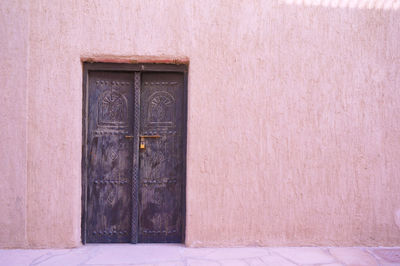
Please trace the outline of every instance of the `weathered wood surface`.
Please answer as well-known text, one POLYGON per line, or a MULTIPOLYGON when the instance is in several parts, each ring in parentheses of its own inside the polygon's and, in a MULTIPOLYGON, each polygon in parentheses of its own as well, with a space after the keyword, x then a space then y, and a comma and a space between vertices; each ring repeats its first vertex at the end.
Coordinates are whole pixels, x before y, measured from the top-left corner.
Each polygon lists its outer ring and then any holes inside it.
POLYGON ((182 242, 184 238, 185 210, 185 135, 186 113, 185 74, 181 72, 163 72, 159 71, 149 72, 129 71, 119 72, 117 67, 114 72, 109 69, 99 71, 89 70, 87 96, 87 143, 83 151, 87 151, 84 170, 87 177, 84 181, 84 189, 86 196, 84 203, 83 240, 89 243, 150 242, 182 242), (140 136, 155 136, 159 137, 144 139, 145 148, 139 150, 140 136))
POLYGON ((145 138, 145 148, 140 150, 140 179, 139 202, 139 242, 182 242, 183 183, 184 173, 183 147, 184 143, 183 134, 184 108, 183 97, 183 74, 175 73, 156 73, 142 73, 140 135, 149 136, 161 136, 157 138, 145 138))
POLYGON ((99 243, 116 242, 130 242, 131 236, 131 218, 132 214, 131 203, 132 153, 132 140, 126 139, 124 135, 131 135, 133 123, 133 73, 103 72, 89 72, 89 94, 88 149, 87 209, 86 232, 86 241, 99 243))

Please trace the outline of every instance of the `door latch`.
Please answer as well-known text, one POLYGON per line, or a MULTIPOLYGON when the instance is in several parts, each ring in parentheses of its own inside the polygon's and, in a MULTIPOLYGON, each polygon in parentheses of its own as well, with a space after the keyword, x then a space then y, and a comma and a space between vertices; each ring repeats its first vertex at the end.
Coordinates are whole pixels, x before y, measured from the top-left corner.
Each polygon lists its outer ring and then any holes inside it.
POLYGON ((158 135, 141 135, 140 138, 140 143, 139 148, 141 149, 145 149, 145 138, 159 138, 162 136, 158 135))
MULTIPOLYGON (((140 135, 140 141, 139 148, 141 149, 145 149, 145 138, 159 138, 162 136, 158 135, 140 135)), ((125 136, 126 139, 130 139, 134 138, 134 136, 128 135, 125 136)))

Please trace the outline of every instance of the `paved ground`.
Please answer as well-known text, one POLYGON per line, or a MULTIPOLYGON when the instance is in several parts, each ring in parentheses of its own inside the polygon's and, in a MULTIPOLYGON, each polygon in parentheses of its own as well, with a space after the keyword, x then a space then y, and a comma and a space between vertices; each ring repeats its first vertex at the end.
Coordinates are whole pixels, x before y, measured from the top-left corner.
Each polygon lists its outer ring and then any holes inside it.
POLYGON ((16 265, 92 265, 112 265, 181 266, 185 265, 192 266, 214 265, 219 266, 239 266, 246 265, 250 266, 269 265, 275 266, 312 265, 327 265, 331 266, 342 265, 400 265, 400 248, 330 248, 326 247, 304 248, 265 248, 259 247, 237 248, 187 248, 181 245, 141 244, 136 245, 122 244, 94 245, 92 244, 73 249, 60 249, 22 250, 18 249, 0 250, 0 264, 9 266, 16 265))

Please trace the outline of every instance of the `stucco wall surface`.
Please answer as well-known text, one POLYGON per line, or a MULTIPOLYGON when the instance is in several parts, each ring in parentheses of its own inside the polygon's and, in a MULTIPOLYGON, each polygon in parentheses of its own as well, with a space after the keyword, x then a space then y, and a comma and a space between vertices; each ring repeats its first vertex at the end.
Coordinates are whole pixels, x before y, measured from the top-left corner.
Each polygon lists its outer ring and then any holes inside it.
MULTIPOLYGON (((38 0, 30 2, 29 15, 19 6, 19 16, 29 20, 29 64, 24 65, 21 56, 17 60, 22 65, 13 67, 13 72, 28 66, 27 90, 18 89, 18 113, 11 112, 15 105, 3 105, 10 117, 3 118, 6 126, 19 127, 21 135, 12 135, 12 127, 5 132, 10 139, 4 151, 17 151, 11 158, 24 160, 24 118, 28 111, 27 138, 27 182, 26 201, 24 195, 25 170, 11 170, 4 162, 0 165, 6 180, 5 185, 17 190, 27 210, 9 230, 18 231, 26 223, 28 245, 35 247, 69 247, 80 245, 81 189, 82 84, 82 58, 99 58, 115 60, 119 58, 190 58, 189 77, 187 177, 187 223, 186 244, 190 246, 289 245, 400 245, 400 232, 395 223, 395 213, 400 207, 400 12, 395 4, 384 9, 377 7, 320 5, 310 6, 280 1, 178 1, 70 1, 38 0), (11 123, 13 115, 21 116, 16 124, 11 123), (28 110, 23 104, 27 94, 28 110), (17 149, 14 144, 23 145, 17 149)), ((6 88, 7 92, 25 85, 24 79, 19 79, 20 85, 6 88)), ((18 235, 13 244, 23 243, 24 235, 18 235)), ((2 49, 15 42, 1 40, 2 49)), ((10 237, 0 231, 2 244, 10 237)), ((3 70, 0 78, 12 83, 3 70)), ((27 37, 25 28, 21 29, 20 39, 27 37)), ((13 203, 0 209, 11 212, 13 203)), ((15 55, 1 55, 10 61, 15 55)), ((0 224, 9 222, 2 216, 0 224)), ((7 199, 17 198, 12 192, 7 199)))
POLYGON ((27 171, 27 145, 26 141, 27 135, 27 83, 29 23, 29 13, 28 6, 26 1, 0 1, 0 86, 1 90, 0 105, 0 215, 0 247, 22 247, 26 246, 26 193, 27 171))

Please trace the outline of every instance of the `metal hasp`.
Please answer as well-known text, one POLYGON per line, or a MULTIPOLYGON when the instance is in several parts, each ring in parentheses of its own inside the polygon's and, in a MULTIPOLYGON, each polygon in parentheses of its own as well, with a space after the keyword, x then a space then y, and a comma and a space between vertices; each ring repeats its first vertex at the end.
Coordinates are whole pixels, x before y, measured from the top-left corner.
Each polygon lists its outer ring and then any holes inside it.
POLYGON ((159 138, 162 136, 158 135, 141 135, 140 138, 140 149, 145 149, 145 138, 159 138))

